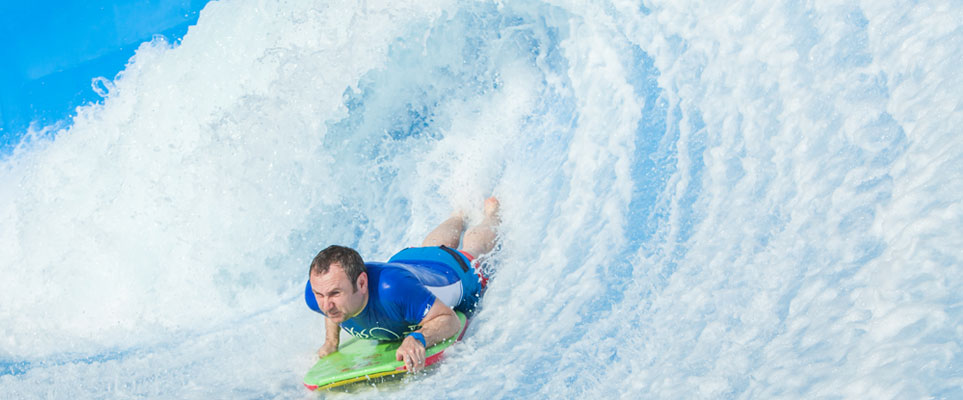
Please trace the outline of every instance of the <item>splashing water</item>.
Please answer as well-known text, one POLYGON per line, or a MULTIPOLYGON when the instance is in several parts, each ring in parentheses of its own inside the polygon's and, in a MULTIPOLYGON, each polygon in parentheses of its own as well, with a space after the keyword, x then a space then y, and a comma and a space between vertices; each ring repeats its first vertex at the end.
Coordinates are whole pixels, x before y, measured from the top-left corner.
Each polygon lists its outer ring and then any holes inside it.
POLYGON ((212 1, 176 47, 159 39, 142 45, 101 102, 81 108, 68 129, 29 138, 0 164, 0 393, 4 398, 243 397, 314 397, 299 384, 323 338, 323 323, 299 299, 309 260, 327 243, 349 244, 374 261, 415 243, 455 208, 469 209, 477 222, 483 197, 494 193, 504 206, 497 274, 465 339, 436 370, 395 385, 363 389, 351 397, 716 398, 831 397, 858 398, 963 398, 963 270, 963 135, 963 76, 957 72, 963 48, 963 7, 952 2, 644 2, 314 2, 247 2, 212 1))

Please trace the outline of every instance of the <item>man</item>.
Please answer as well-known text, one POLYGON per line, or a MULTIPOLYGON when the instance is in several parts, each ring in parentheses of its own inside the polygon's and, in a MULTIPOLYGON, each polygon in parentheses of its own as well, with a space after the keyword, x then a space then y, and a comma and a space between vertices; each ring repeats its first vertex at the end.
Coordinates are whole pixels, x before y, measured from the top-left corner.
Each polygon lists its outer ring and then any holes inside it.
POLYGON ((499 223, 497 198, 490 197, 484 203, 484 221, 464 232, 464 247, 458 251, 460 237, 465 227, 464 215, 458 211, 432 231, 419 248, 408 248, 396 254, 386 263, 364 262, 357 252, 347 247, 331 246, 321 251, 312 262, 304 298, 309 307, 325 316, 326 339, 318 354, 322 358, 338 349, 341 327, 357 338, 403 341, 396 352, 396 359, 404 362, 408 372, 416 372, 424 366, 426 348, 453 336, 460 329, 460 322, 453 310, 471 313, 487 280, 471 266, 473 260, 492 251, 496 240, 495 229, 499 223))

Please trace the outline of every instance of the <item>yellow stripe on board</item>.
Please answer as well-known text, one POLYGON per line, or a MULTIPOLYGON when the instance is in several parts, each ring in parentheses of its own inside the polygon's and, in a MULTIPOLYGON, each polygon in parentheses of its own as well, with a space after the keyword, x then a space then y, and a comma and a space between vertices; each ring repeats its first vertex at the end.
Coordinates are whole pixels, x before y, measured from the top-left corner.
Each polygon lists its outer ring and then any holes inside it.
POLYGON ((357 382, 387 376, 404 373, 408 371, 404 370, 393 370, 395 371, 390 371, 372 374, 349 379, 332 383, 319 387, 315 390, 328 389, 333 388, 357 382))

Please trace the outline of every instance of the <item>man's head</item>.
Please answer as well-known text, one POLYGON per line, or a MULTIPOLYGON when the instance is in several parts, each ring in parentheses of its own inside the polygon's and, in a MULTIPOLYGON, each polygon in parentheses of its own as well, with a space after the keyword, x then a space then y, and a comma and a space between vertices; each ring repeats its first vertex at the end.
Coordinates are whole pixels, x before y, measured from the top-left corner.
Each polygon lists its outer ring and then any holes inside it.
POLYGON ((366 269, 362 258, 358 252, 348 247, 332 245, 319 252, 310 265, 309 276, 317 274, 322 275, 327 273, 332 265, 337 264, 342 269, 349 279, 353 289, 357 291, 357 280, 361 274, 366 273, 366 269))
POLYGON ((341 246, 329 246, 318 254, 312 262, 309 271, 309 280, 319 307, 328 319, 340 323, 358 314, 365 307, 368 297, 367 274, 362 258, 355 250, 341 246))

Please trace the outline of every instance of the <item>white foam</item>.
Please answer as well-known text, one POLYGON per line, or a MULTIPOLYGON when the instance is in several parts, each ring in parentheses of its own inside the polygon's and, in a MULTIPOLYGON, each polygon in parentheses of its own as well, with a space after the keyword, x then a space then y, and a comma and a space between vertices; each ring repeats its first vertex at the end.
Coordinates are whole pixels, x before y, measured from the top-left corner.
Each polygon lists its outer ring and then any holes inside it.
POLYGON ((321 321, 299 303, 305 266, 317 250, 330 243, 352 244, 373 261, 414 243, 455 208, 467 208, 477 222, 482 199, 494 192, 503 204, 498 272, 463 343, 451 349, 443 365, 402 385, 363 390, 353 397, 748 398, 843 396, 857 398, 959 397, 960 379, 961 208, 961 80, 950 60, 961 52, 960 9, 945 1, 925 5, 731 2, 714 6, 695 2, 575 2, 488 4, 253 4, 212 2, 178 48, 157 42, 143 46, 102 105, 86 108, 70 130, 15 156, 0 169, 0 241, 5 280, 0 281, 0 364, 9 358, 20 372, 0 375, 0 387, 21 397, 106 396, 195 397, 217 395, 213 387, 233 387, 239 397, 305 396, 298 381, 321 340, 321 321), (36 389, 64 375, 87 384, 73 392, 36 389))

